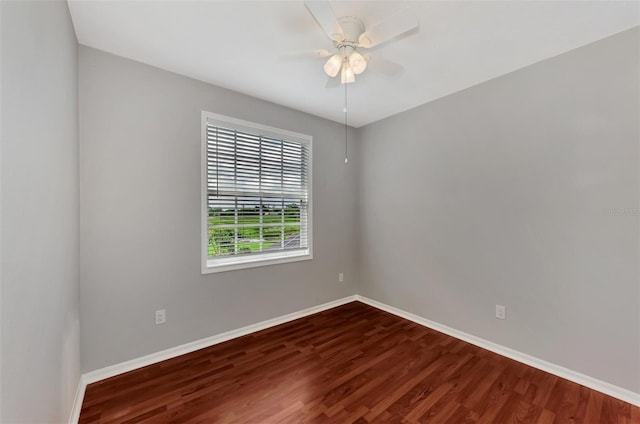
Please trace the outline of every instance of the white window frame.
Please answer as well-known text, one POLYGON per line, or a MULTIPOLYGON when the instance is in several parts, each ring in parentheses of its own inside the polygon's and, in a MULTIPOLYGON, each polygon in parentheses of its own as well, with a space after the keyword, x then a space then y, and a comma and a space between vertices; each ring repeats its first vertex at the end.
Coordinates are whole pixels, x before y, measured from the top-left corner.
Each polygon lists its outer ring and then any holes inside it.
POLYGON ((201 258, 202 274, 214 273, 300 261, 313 259, 313 242, 312 231, 313 227, 312 176, 312 136, 254 123, 209 112, 202 110, 201 117, 201 258), (207 123, 212 123, 245 132, 264 136, 284 139, 309 144, 308 182, 307 249, 292 251, 281 251, 267 254, 214 258, 208 256, 209 249, 208 229, 208 186, 207 139, 207 123))

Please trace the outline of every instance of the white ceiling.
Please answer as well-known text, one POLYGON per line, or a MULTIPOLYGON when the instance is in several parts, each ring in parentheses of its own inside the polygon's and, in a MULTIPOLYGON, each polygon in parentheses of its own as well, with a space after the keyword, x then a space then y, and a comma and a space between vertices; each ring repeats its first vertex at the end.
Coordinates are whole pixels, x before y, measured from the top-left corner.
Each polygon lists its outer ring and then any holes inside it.
MULTIPOLYGON (((325 89, 326 78, 322 68, 324 60, 316 58, 293 59, 296 53, 332 48, 332 44, 309 14, 302 1, 121 1, 69 0, 69 6, 79 43, 342 123, 344 92, 341 88, 325 89)), ((389 79, 368 70, 349 86, 349 124, 358 127, 392 115, 603 38, 640 24, 640 1, 456 1, 363 1, 331 3, 337 16, 358 16, 368 27, 402 9, 413 8, 420 23, 419 31, 375 48, 374 54, 403 64, 406 69, 400 76, 389 79)))

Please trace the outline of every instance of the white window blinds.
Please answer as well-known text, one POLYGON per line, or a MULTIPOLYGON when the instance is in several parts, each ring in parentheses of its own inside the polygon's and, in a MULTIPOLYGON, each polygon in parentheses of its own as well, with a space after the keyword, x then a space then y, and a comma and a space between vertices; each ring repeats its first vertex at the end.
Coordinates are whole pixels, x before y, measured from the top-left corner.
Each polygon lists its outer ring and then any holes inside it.
POLYGON ((310 143, 271 134, 265 134, 258 130, 233 128, 228 124, 206 121, 207 175, 207 203, 208 211, 207 224, 208 248, 207 257, 212 258, 260 256, 307 249, 309 244, 309 175, 310 143))

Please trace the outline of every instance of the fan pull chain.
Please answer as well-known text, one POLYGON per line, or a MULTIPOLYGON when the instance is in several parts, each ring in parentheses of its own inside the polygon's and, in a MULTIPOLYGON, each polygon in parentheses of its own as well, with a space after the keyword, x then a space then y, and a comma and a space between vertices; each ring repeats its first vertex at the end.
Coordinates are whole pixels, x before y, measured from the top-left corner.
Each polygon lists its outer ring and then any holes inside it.
POLYGON ((345 131, 345 155, 344 162, 348 164, 348 118, 347 105, 348 107, 347 98, 347 90, 348 84, 346 83, 344 84, 343 84, 345 89, 344 92, 344 109, 345 131))

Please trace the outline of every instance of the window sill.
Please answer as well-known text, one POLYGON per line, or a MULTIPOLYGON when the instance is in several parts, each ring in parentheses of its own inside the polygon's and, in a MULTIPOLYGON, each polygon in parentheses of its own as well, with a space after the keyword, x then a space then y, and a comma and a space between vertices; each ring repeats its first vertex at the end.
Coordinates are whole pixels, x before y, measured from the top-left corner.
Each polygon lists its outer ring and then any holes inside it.
POLYGON ((206 274, 222 272, 281 264, 312 259, 312 254, 310 249, 292 252, 280 252, 273 254, 262 255, 258 258, 254 256, 244 256, 228 258, 207 259, 202 268, 202 274, 206 274))

